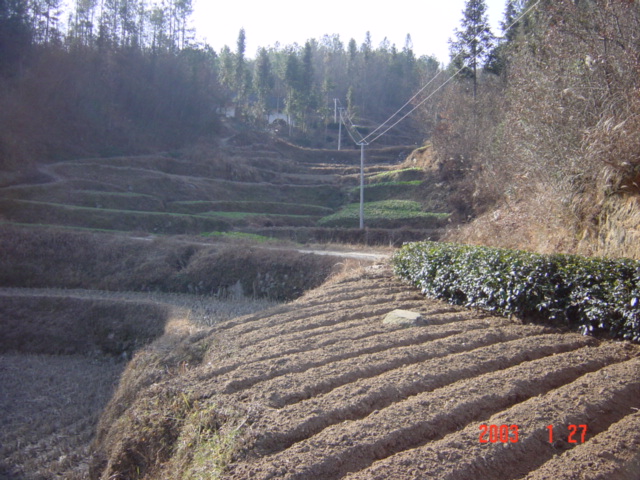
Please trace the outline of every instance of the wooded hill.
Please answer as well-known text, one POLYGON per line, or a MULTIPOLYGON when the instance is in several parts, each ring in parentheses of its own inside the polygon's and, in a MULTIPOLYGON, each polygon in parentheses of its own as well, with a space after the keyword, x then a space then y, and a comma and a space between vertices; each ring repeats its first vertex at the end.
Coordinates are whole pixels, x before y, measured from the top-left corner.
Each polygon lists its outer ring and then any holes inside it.
MULTIPOLYGON (((88 155, 110 155, 176 148, 218 133, 220 114, 235 108, 235 116, 262 129, 266 113, 279 112, 288 115, 298 128, 293 133, 306 144, 324 145, 327 132, 335 128, 335 98, 340 99, 351 118, 367 118, 370 125, 383 120, 420 85, 425 75, 431 75, 440 68, 434 58, 415 58, 409 37, 401 50, 386 42, 375 48, 369 35, 360 46, 352 38, 347 45, 336 35, 307 41, 303 47, 296 45, 260 50, 254 60, 245 51, 245 31, 240 31, 234 51, 225 47, 219 52, 195 41, 187 23, 192 11, 191 0, 174 0, 160 4, 146 0, 78 1, 65 23, 60 0, 3 0, 0 4, 0 139, 2 164, 5 169, 31 161, 88 155)), ((411 137, 412 143, 421 138, 420 132, 411 137)), ((334 147, 337 132, 333 132, 334 147)))

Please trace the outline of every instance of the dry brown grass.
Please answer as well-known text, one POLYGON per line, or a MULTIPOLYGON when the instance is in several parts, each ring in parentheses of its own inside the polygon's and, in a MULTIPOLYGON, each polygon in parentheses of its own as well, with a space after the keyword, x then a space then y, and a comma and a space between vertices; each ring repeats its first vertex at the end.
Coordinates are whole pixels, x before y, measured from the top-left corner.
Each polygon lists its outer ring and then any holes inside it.
POLYGON ((129 356, 137 349, 163 334, 164 328, 171 312, 167 306, 157 303, 73 297, 72 293, 52 296, 24 294, 18 291, 0 291, 0 317, 4 319, 0 325, 0 352, 16 352, 33 354, 109 356, 129 356))
POLYGON ((563 212, 554 211, 549 208, 548 197, 532 197, 527 200, 521 200, 504 204, 466 224, 462 224, 448 230, 442 240, 448 241, 507 248, 530 250, 542 253, 575 253, 578 243, 575 233, 567 227, 568 222, 563 212))
POLYGON ((591 229, 585 231, 578 246, 578 250, 582 253, 612 257, 627 257, 640 260, 640 197, 631 195, 612 196, 604 202, 599 221, 599 230, 591 229))
POLYGON ((211 295, 223 295, 239 285, 246 296, 285 300, 296 298, 306 290, 320 285, 329 274, 337 259, 263 248, 258 243, 247 241, 235 245, 223 242, 206 244, 199 240, 160 238, 133 238, 126 236, 68 231, 43 228, 21 228, 0 226, 0 286, 44 288, 83 288, 118 291, 156 291, 211 295))
POLYGON ((482 76, 479 87, 481 95, 473 112, 471 99, 459 85, 444 93, 442 118, 435 130, 434 140, 443 168, 456 190, 451 202, 463 215, 463 220, 476 217, 475 224, 448 235, 448 239, 503 246, 512 246, 545 252, 557 251, 638 258, 638 245, 640 183, 639 130, 640 115, 638 57, 628 53, 638 51, 640 12, 635 2, 581 2, 558 0, 538 9, 531 17, 531 22, 515 40, 504 45, 508 63, 505 84, 482 76))

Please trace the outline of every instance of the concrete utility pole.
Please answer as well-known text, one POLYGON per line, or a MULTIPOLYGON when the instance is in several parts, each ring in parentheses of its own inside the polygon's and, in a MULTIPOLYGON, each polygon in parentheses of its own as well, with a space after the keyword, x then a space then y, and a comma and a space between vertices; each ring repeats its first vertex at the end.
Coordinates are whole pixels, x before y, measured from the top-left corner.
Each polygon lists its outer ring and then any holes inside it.
POLYGON ((338 147, 338 151, 342 150, 341 149, 341 139, 342 133, 341 135, 343 119, 342 115, 343 109, 342 107, 339 108, 340 114, 339 128, 338 147))
POLYGON ((359 219, 360 217, 359 227, 362 231, 364 228, 364 146, 368 144, 362 140, 358 145, 360 145, 361 149, 360 175, 360 212, 359 219))

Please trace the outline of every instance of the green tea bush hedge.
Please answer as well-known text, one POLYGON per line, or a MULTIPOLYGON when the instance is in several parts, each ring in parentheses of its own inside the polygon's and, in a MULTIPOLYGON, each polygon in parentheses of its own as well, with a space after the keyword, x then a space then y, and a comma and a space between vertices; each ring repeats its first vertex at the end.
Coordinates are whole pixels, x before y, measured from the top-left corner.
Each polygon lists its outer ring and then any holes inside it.
POLYGON ((585 334, 607 332, 613 337, 640 342, 640 262, 626 259, 607 259, 582 257, 574 255, 541 255, 528 252, 464 245, 430 242, 418 242, 403 246, 392 258, 396 274, 420 288, 425 295, 459 305, 479 308, 504 315, 531 316, 565 324, 585 334))

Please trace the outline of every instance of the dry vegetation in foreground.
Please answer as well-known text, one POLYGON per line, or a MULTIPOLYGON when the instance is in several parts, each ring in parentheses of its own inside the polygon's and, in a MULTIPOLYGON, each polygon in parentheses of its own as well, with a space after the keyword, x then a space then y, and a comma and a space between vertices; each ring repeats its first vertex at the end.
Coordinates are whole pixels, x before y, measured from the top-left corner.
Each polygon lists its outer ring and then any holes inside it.
POLYGON ((278 305, 275 301, 229 296, 225 299, 179 294, 137 293, 50 289, 4 289, 0 290, 0 373, 0 409, 3 413, 0 424, 0 479, 48 479, 60 477, 71 480, 85 480, 89 478, 90 443, 94 438, 99 417, 118 386, 135 384, 144 387, 170 372, 181 372, 198 356, 198 351, 187 347, 194 338, 216 323, 278 305), (134 364, 145 366, 139 371, 122 376, 128 360, 133 357, 134 364))
POLYGON ((274 307, 283 300, 296 297, 306 288, 312 288, 332 274, 339 259, 263 249, 250 240, 189 243, 188 238, 138 239, 115 235, 41 228, 3 227, 0 231, 0 405, 0 479, 23 480, 61 478, 80 480, 93 478, 88 472, 89 444, 94 437, 99 416, 119 385, 119 399, 129 405, 138 392, 165 377, 179 374, 200 361, 206 349, 214 347, 204 338, 211 327, 222 321, 274 307), (124 371, 128 359, 131 367, 124 371))
POLYGON ((81 355, 64 355, 9 353, 0 353, 0 383, 2 387, 0 397, 0 480, 22 480, 62 478, 70 480, 84 480, 88 478, 89 445, 95 434, 95 426, 101 413, 116 387, 125 365, 110 358, 91 358, 81 355))
POLYGON ((537 7, 507 35, 508 40, 499 47, 505 63, 503 78, 488 73, 478 76, 478 96, 473 99, 470 81, 455 82, 423 113, 425 120, 439 116, 432 139, 437 152, 442 180, 452 191, 450 201, 464 220, 477 219, 448 234, 444 240, 555 253, 559 252, 640 259, 640 95, 640 56, 629 53, 640 51, 640 8, 638 2, 622 2, 557 0, 552 2, 536 2, 537 7))
POLYGON ((0 230, 0 285, 11 287, 52 288, 79 288, 118 291, 168 292, 223 296, 230 290, 239 289, 245 296, 281 300, 290 300, 321 284, 332 271, 336 259, 266 248, 255 242, 237 239, 230 243, 223 240, 204 243, 202 239, 143 238, 42 228, 20 228, 3 226, 0 230))

